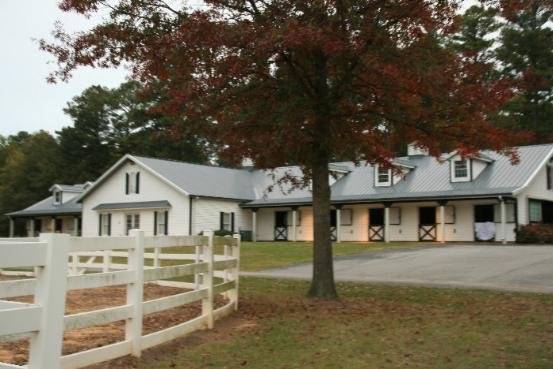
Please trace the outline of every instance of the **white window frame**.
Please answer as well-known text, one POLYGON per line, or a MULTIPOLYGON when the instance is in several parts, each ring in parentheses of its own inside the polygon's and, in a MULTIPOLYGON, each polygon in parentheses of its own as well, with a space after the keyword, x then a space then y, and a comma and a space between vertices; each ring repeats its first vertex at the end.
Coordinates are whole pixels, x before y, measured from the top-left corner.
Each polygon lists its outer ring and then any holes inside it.
POLYGON ((470 159, 453 158, 450 162, 451 171, 451 181, 454 182, 463 182, 470 181, 471 177, 471 164, 470 159), (457 173, 457 164, 459 163, 463 163, 466 167, 466 175, 464 176, 458 176, 457 173))
POLYGON ((375 185, 376 186, 378 187, 391 186, 392 182, 392 172, 391 168, 389 169, 384 168, 377 164, 374 169, 375 185), (384 175, 384 171, 386 174, 387 180, 385 181, 381 181, 380 175, 384 175))
POLYGON ((542 223, 543 221, 543 217, 542 202, 538 200, 529 199, 528 204, 528 219, 529 223, 542 223), (532 220, 532 204, 539 204, 539 220, 532 220))
POLYGON ((140 221, 141 221, 140 217, 140 213, 129 213, 125 214, 125 224, 126 234, 129 235, 130 230, 135 229, 140 229, 140 221), (130 218, 131 222, 128 222, 130 218))
POLYGON ((166 235, 165 231, 166 229, 166 223, 167 221, 166 216, 166 212, 164 211, 158 211, 156 217, 156 234, 159 235, 166 235))
POLYGON ((110 224, 110 214, 108 213, 102 213, 101 216, 101 236, 108 236, 109 234, 110 224))
POLYGON ((353 224, 353 209, 351 208, 346 208, 341 210, 340 217, 340 225, 343 226, 352 226, 353 224))
POLYGON ((222 229, 223 230, 231 232, 232 230, 232 216, 230 212, 223 212, 223 216, 222 229), (228 219, 228 224, 227 222, 228 219))
POLYGON ((136 187, 137 181, 137 171, 131 171, 127 173, 128 175, 128 180, 129 194, 137 194, 137 185, 136 187))

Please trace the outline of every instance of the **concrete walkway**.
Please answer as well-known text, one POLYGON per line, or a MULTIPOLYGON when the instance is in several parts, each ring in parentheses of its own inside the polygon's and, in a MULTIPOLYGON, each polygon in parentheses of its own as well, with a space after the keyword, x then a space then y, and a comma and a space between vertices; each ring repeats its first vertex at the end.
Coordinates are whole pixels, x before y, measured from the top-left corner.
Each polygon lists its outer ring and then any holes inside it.
MULTIPOLYGON (((553 293, 553 246, 509 246, 456 245, 443 247, 433 247, 420 249, 371 252, 353 256, 335 258, 335 273, 337 281, 370 282, 404 284, 412 284, 443 287, 478 288, 514 291, 553 293)), ((241 275, 247 275, 280 278, 311 279, 312 263, 258 272, 245 272, 241 275)))

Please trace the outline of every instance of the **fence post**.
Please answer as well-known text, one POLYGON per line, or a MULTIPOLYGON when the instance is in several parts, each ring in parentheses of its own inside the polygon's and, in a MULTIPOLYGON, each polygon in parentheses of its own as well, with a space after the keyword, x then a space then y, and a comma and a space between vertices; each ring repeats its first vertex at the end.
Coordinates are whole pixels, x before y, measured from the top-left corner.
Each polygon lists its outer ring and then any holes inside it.
MULTIPOLYGON (((201 254, 203 253, 203 246, 201 246, 197 245, 196 247, 195 245, 195 263, 199 263, 200 261, 201 254)), ((199 289, 200 285, 200 275, 199 273, 195 273, 194 276, 194 289, 197 290, 199 289)))
POLYGON ((158 268, 161 266, 160 261, 160 249, 159 247, 155 247, 154 250, 154 257, 153 264, 154 268, 158 268))
POLYGON ((126 321, 125 330, 125 340, 131 341, 131 354, 136 357, 141 357, 141 346, 143 315, 143 308, 142 304, 143 300, 144 264, 144 231, 135 229, 129 232, 134 242, 134 247, 129 249, 128 256, 127 269, 134 271, 135 278, 133 282, 127 285, 127 305, 132 305, 132 311, 131 318, 126 321))
POLYGON ((238 311, 239 289, 239 278, 240 260, 241 234, 236 234, 233 236, 236 240, 236 246, 232 248, 232 256, 236 259, 237 263, 235 268, 233 270, 232 274, 232 278, 235 282, 235 287, 232 293, 232 300, 234 303, 234 309, 238 311))
POLYGON ((111 267, 111 251, 109 250, 105 250, 103 253, 103 272, 106 273, 110 271, 111 267))
POLYGON ((213 308, 213 302, 214 298, 213 289, 213 277, 214 273, 213 268, 213 231, 206 231, 202 234, 207 235, 208 239, 207 245, 203 245, 203 262, 208 262, 208 269, 207 273, 204 273, 202 279, 202 288, 208 288, 208 295, 206 299, 202 299, 202 315, 207 317, 207 325, 209 329, 212 329, 214 325, 213 308))
POLYGON ((38 241, 47 243, 46 261, 45 265, 37 268, 34 303, 42 307, 39 332, 30 339, 30 348, 28 369, 60 369, 63 341, 65 302, 65 298, 67 283, 68 257, 70 246, 70 236, 65 234, 41 234, 38 241))

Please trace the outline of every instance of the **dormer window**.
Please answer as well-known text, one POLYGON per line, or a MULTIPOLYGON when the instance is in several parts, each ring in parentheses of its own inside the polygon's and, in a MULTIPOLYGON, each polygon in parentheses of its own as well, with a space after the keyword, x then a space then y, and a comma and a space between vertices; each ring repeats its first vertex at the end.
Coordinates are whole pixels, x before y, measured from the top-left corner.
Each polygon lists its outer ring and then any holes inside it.
POLYGON ((61 204, 62 200, 62 192, 60 191, 54 191, 53 195, 54 197, 54 204, 57 205, 61 204))
POLYGON ((451 172, 452 182, 461 182, 470 181, 471 174, 470 173, 471 168, 470 167, 470 163, 469 159, 461 159, 457 160, 451 160, 451 167, 452 165, 451 172))
POLYGON ((378 165, 375 169, 376 174, 375 179, 376 177, 375 185, 378 186, 390 186, 392 181, 392 176, 391 169, 385 168, 378 165))
POLYGON ((465 160, 459 160, 454 162, 454 166, 455 176, 457 178, 464 178, 468 177, 468 168, 467 161, 465 160))

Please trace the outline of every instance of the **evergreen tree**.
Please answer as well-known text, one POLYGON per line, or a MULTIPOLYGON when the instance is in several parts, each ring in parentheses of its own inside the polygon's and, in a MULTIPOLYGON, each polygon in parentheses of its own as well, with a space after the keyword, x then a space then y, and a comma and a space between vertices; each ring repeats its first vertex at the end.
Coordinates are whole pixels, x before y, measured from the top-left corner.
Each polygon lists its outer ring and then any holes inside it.
POLYGON ((124 83, 117 88, 111 89, 100 86, 92 86, 69 102, 65 112, 73 119, 74 125, 58 131, 63 166, 66 170, 64 180, 69 183, 83 182, 96 179, 111 165, 126 153, 200 163, 208 161, 203 149, 207 144, 201 137, 176 130, 174 120, 170 120, 150 111, 156 103, 157 96, 153 93, 146 96, 138 95, 141 88, 139 83, 132 81, 124 83))
POLYGON ((515 10, 509 13, 507 17, 508 22, 502 27, 499 43, 496 53, 502 73, 511 77, 517 81, 518 87, 517 93, 508 105, 502 116, 502 124, 530 130, 535 133, 535 142, 553 142, 553 30, 550 25, 553 18, 553 10, 551 4, 543 1, 532 0, 527 2, 524 8, 515 10))
MULTIPOLYGON (((0 214, 22 209, 40 200, 49 195, 48 191, 52 184, 57 183, 64 169, 59 166, 59 155, 58 144, 55 138, 47 132, 40 131, 34 134, 30 134, 26 132, 21 132, 16 135, 0 140, 0 214)), ((0 217, 0 234, 7 234, 8 225, 7 218, 0 217)))

